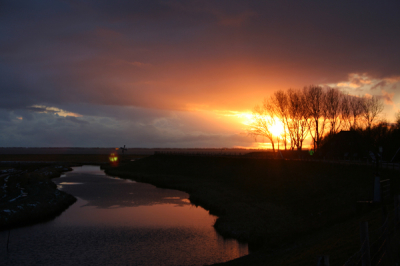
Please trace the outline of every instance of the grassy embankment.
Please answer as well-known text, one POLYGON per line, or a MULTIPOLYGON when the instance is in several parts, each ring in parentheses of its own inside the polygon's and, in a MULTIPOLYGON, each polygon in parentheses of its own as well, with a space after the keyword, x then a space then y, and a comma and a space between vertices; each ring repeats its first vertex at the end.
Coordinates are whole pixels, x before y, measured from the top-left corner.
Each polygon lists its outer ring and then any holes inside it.
MULTIPOLYGON (((60 214, 67 208, 76 201, 76 198, 69 194, 58 190, 56 186, 51 180, 51 178, 59 177, 62 172, 71 170, 70 168, 60 165, 58 166, 42 164, 28 165, 21 164, 16 168, 8 168, 7 172, 0 174, 0 231, 33 224, 49 220, 60 214)), ((7 168, 3 166, 0 168, 7 168)))
MULTIPOLYGON (((361 213, 357 212, 356 201, 370 199, 372 188, 373 168, 356 165, 345 165, 315 162, 252 159, 240 158, 175 156, 155 155, 114 168, 106 168, 107 173, 144 182, 151 183, 159 187, 172 188, 188 192, 193 203, 198 204, 219 216, 214 226, 219 233, 226 237, 232 237, 249 243, 251 248, 258 248, 249 255, 227 263, 229 265, 314 265, 317 254, 329 254, 331 264, 343 265, 347 258, 359 249, 359 220, 369 220, 371 232, 375 232, 380 226, 381 214, 379 208, 373 208, 361 213)), ((394 194, 399 192, 399 173, 391 170, 382 170, 382 177, 391 179, 394 194)))
MULTIPOLYGON (((0 164, 0 231, 12 228, 38 223, 52 219, 61 213, 77 200, 76 198, 62 191, 57 190, 56 186, 50 179, 59 177, 62 172, 71 170, 69 166, 85 164, 85 163, 102 164, 109 162, 109 155, 105 154, 16 154, 8 155, 0 154, 0 161, 11 162, 0 164), (27 162, 43 162, 41 163, 25 163, 27 162)), ((127 155, 122 158, 126 161, 137 158, 144 157, 136 155, 127 155)))

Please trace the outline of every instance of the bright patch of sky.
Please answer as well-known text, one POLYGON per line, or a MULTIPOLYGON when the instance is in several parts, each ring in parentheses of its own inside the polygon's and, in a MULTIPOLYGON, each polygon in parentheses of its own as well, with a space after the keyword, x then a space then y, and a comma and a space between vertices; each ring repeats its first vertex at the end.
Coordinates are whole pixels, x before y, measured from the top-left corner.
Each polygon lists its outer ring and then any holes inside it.
POLYGON ((395 113, 400 111, 400 77, 382 78, 374 78, 365 73, 352 73, 348 75, 348 80, 343 81, 335 83, 325 84, 321 84, 326 86, 339 88, 343 91, 348 93, 351 95, 362 97, 363 96, 369 97, 374 95, 380 97, 383 101, 385 105, 384 110, 381 115, 381 118, 386 119, 390 122, 394 120, 395 113))
POLYGON ((42 105, 33 105, 27 108, 38 113, 48 113, 63 117, 68 117, 66 116, 75 117, 82 117, 82 115, 64 110, 56 107, 50 107, 42 105))

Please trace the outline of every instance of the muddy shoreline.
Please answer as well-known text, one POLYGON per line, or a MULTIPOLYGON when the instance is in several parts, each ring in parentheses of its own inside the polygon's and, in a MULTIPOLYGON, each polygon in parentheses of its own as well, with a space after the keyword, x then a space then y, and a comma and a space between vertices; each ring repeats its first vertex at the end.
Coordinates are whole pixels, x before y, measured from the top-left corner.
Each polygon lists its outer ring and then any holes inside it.
POLYGON ((51 220, 59 215, 77 200, 75 197, 62 191, 58 190, 56 185, 50 179, 59 177, 62 173, 73 170, 67 165, 55 165, 43 166, 27 165, 21 164, 18 169, 12 168, 8 170, 3 170, 0 176, 0 199, 0 231, 7 230, 14 228, 31 225, 51 220))

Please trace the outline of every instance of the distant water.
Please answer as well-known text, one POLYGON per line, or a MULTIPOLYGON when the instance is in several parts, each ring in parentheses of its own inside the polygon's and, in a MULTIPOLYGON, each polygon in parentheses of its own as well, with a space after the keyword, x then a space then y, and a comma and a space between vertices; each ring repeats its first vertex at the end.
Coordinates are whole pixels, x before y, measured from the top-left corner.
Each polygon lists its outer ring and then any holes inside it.
POLYGON ((11 265, 201 265, 227 261, 248 254, 248 246, 233 240, 225 240, 217 234, 213 227, 216 217, 211 215, 204 209, 190 204, 187 193, 175 190, 157 188, 152 185, 106 176, 98 166, 82 166, 54 180, 61 189, 77 197, 78 201, 58 217, 50 222, 13 230, 10 234, 9 253, 6 252, 7 232, 0 232, 0 265, 11 265))

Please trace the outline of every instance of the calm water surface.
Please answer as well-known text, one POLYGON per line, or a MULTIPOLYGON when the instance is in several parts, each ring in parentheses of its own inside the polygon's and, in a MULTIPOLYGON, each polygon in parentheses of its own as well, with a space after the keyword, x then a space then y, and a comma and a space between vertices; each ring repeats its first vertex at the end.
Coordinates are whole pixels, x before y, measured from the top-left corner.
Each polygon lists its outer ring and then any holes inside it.
POLYGON ((54 180, 61 189, 77 197, 78 201, 53 221, 28 227, 12 230, 10 234, 9 253, 6 252, 7 232, 0 232, 1 245, 0 250, 1 265, 43 265, 201 265, 227 261, 248 254, 248 246, 233 240, 223 240, 212 227, 216 218, 200 207, 196 207, 189 202, 187 193, 174 190, 157 188, 152 185, 114 178, 106 175, 98 166, 82 166, 54 180))

